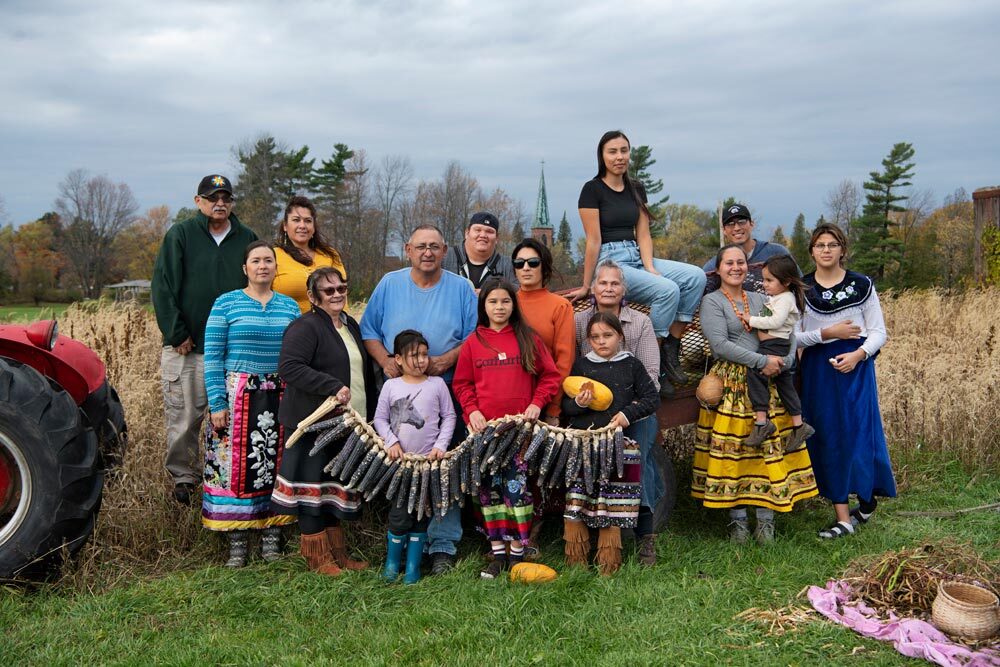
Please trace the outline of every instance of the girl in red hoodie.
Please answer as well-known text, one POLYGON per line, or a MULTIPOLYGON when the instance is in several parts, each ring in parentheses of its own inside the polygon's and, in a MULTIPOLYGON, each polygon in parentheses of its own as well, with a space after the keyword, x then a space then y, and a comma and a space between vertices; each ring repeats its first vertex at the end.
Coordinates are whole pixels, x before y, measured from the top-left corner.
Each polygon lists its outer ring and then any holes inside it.
MULTIPOLYGON (((517 305, 514 287, 506 281, 493 279, 483 285, 478 300, 478 325, 476 331, 462 344, 454 375, 453 390, 462 407, 464 419, 473 433, 486 428, 487 421, 508 415, 519 415, 534 421, 560 388, 560 375, 547 348, 538 336, 524 323, 517 305)), ((533 508, 533 499, 528 486, 526 465, 518 453, 509 466, 488 478, 484 478, 479 497, 487 536, 490 541, 494 559, 481 573, 482 578, 494 579, 508 566, 520 562, 523 556, 523 542, 529 538, 533 508)))

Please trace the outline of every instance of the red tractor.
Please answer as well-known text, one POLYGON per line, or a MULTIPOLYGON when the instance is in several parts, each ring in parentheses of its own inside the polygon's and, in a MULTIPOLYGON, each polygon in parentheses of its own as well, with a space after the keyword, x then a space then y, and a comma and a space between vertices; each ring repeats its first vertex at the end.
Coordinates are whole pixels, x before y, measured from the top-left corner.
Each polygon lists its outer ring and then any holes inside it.
POLYGON ((58 565, 64 555, 78 552, 93 531, 102 496, 105 471, 120 463, 128 438, 121 401, 107 380, 104 363, 94 352, 80 342, 58 334, 55 320, 47 320, 28 325, 0 325, 0 581, 38 576, 58 565))

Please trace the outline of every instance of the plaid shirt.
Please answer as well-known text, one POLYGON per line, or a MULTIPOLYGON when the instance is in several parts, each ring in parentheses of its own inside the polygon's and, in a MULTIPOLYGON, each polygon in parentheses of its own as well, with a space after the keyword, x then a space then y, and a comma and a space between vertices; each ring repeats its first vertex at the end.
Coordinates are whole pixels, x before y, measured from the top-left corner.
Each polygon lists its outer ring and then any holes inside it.
MULTIPOLYGON (((660 387, 659 377, 660 353, 651 321, 648 316, 630 307, 626 306, 620 309, 619 317, 624 334, 624 350, 629 352, 643 364, 658 392, 660 387)), ((578 356, 584 355, 592 350, 586 335, 586 324, 596 311, 596 306, 574 314, 578 356)))

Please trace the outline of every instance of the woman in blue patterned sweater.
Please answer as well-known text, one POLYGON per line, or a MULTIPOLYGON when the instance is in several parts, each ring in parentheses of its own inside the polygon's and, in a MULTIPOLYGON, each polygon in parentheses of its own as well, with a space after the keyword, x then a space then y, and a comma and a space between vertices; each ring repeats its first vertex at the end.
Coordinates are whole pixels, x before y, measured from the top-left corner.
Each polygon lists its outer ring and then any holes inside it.
POLYGON ((206 454, 202 511, 202 524, 210 530, 227 532, 229 540, 228 567, 242 567, 247 561, 249 530, 262 530, 262 557, 269 562, 280 556, 280 526, 294 522, 294 517, 272 514, 270 499, 282 450, 283 433, 276 417, 283 388, 277 374, 278 361, 284 330, 301 313, 295 300, 270 289, 276 273, 275 252, 266 241, 254 241, 246 247, 243 268, 248 280, 247 287, 222 294, 215 302, 208 319, 205 336, 205 381, 210 413, 205 425, 206 454))

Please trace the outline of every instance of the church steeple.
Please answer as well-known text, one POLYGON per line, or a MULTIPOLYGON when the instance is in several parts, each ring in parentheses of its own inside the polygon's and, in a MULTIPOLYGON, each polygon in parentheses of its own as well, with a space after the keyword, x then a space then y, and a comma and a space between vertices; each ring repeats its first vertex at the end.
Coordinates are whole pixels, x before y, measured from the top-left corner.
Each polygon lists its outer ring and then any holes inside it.
POLYGON ((547 247, 552 247, 553 243, 553 230, 550 220, 544 174, 544 159, 542 165, 537 198, 535 215, 532 228, 532 237, 540 241, 547 247))

